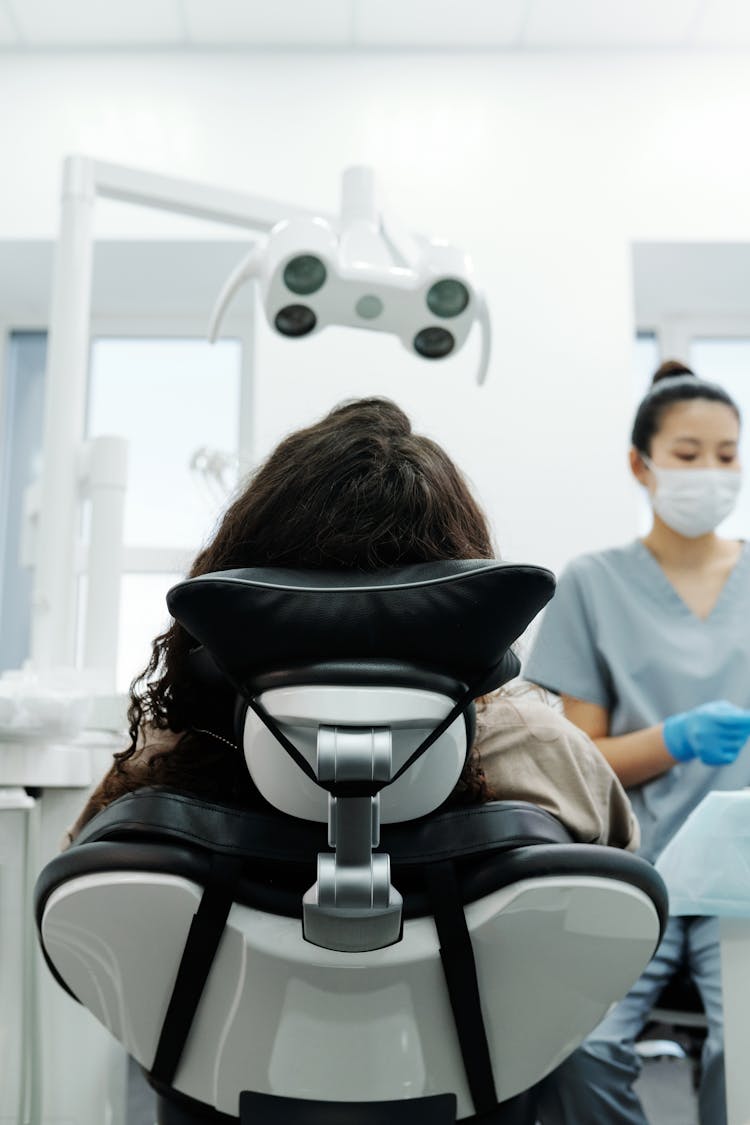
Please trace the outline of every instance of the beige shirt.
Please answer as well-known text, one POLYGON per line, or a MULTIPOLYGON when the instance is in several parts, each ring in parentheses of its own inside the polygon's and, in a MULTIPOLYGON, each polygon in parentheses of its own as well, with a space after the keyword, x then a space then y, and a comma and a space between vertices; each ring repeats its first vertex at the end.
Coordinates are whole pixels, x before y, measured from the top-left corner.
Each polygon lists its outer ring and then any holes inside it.
POLYGON ((477 731, 476 744, 487 779, 497 799, 528 801, 548 811, 560 820, 577 841, 610 845, 635 851, 640 839, 639 828, 625 791, 601 753, 587 735, 532 692, 519 695, 496 695, 477 705, 477 731))

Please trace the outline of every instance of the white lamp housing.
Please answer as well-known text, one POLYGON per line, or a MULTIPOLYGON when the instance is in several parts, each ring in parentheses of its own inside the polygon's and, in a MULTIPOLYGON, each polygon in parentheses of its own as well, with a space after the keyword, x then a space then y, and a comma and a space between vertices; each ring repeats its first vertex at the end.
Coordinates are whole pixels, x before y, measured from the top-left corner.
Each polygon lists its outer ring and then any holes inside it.
POLYGON ((211 319, 210 338, 215 340, 224 313, 235 292, 247 279, 257 279, 268 324, 280 334, 294 339, 312 335, 332 324, 395 334, 407 349, 427 360, 438 360, 459 351, 477 320, 483 337, 477 381, 482 384, 487 373, 490 345, 490 323, 484 299, 477 288, 469 256, 446 242, 405 235, 376 202, 374 178, 371 169, 356 167, 344 172, 341 215, 338 222, 307 216, 291 217, 276 224, 265 240, 258 242, 229 278, 218 299, 211 319))

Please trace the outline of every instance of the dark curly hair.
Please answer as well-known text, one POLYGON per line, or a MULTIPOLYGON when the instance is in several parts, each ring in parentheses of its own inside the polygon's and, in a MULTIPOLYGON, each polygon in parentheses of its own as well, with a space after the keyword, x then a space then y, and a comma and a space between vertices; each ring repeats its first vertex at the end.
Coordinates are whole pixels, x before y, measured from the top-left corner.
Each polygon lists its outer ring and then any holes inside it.
MULTIPOLYGON (((488 524, 460 472, 438 443, 412 432, 409 418, 391 400, 371 398, 344 403, 313 425, 285 438, 243 487, 222 518, 213 537, 195 559, 189 577, 234 568, 265 566, 369 571, 430 561, 494 557, 488 524)), ((130 746, 117 756, 96 797, 100 806, 143 784, 168 785, 199 793, 204 798, 244 804, 257 800, 243 757, 234 745, 233 715, 234 693, 228 686, 209 693, 198 682, 189 655, 194 641, 180 624, 175 622, 153 642, 149 664, 132 683, 128 715, 130 746), (141 755, 145 734, 158 749, 159 731, 176 734, 165 751, 141 755)), ((493 799, 476 752, 472 750, 452 800, 470 802, 493 799)))

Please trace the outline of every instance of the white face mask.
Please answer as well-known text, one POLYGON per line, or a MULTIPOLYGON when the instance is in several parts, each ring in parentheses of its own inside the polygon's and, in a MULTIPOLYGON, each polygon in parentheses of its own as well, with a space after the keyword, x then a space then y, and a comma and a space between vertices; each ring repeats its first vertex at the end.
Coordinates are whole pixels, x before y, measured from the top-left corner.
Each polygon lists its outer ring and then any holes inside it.
POLYGON ((671 469, 656 467, 650 459, 641 453, 642 460, 653 473, 656 479, 656 491, 650 495, 653 509, 667 526, 687 538, 696 538, 713 530, 733 511, 742 482, 742 475, 739 470, 721 469, 671 469))

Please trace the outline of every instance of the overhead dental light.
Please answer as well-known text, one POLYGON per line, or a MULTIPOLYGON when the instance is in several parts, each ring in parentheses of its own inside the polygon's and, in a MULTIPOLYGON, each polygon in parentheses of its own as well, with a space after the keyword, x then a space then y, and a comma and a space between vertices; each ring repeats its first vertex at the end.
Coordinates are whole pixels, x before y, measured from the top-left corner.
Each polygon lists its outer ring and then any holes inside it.
POLYGON ((395 334, 407 349, 427 360, 439 360, 461 350, 475 321, 479 326, 481 346, 476 382, 483 383, 487 373, 490 351, 490 321, 484 297, 476 286, 470 257, 446 242, 409 234, 378 201, 372 169, 354 166, 343 173, 341 214, 338 220, 294 215, 277 223, 264 238, 257 242, 228 278, 218 298, 211 317, 209 335, 212 341, 217 337, 225 311, 238 289, 248 280, 257 280, 267 321, 276 332, 291 339, 313 335, 330 324, 395 334))

